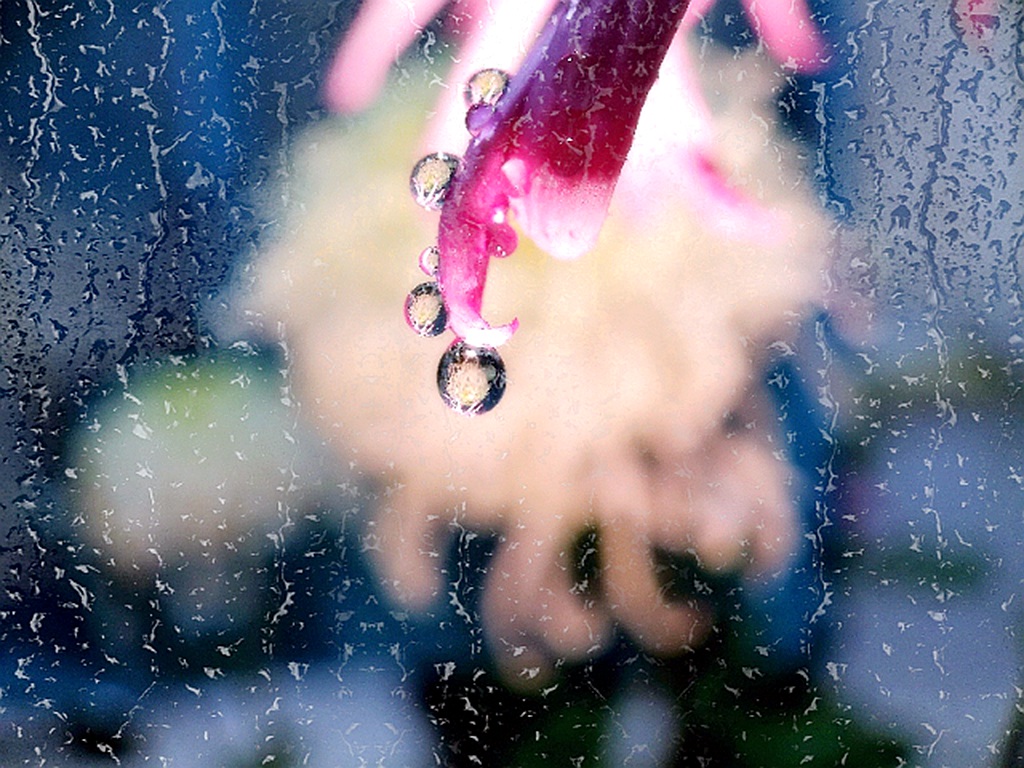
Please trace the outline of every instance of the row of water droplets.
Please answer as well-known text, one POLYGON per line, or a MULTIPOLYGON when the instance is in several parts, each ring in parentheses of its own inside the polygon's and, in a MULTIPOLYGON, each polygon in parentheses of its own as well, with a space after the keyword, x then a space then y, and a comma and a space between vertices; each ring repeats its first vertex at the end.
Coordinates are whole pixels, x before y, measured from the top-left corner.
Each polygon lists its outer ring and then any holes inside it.
MULTIPOLYGON (((503 360, 494 348, 473 346, 457 338, 441 357, 437 373, 437 384, 442 399, 448 407, 460 413, 471 415, 484 413, 494 408, 504 394, 507 378, 503 360)), ((431 245, 422 251, 419 258, 420 269, 431 279, 416 285, 405 300, 405 317, 408 324, 419 336, 430 337, 441 335, 448 327, 448 314, 437 279, 441 255, 437 245, 431 245)), ((426 156, 416 163, 410 176, 410 188, 416 202, 427 210, 440 211, 445 203, 460 165, 460 157, 439 151, 426 156)), ((464 93, 467 105, 466 124, 471 134, 476 136, 492 115, 496 105, 508 88, 509 74, 499 69, 484 69, 473 75, 466 84, 464 93)))

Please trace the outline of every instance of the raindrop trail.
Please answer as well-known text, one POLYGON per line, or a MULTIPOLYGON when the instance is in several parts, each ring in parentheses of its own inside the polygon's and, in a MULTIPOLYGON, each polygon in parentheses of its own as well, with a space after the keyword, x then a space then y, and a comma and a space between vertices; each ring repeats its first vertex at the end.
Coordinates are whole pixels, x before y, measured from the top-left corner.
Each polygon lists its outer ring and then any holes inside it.
POLYGON ((40 62, 40 73, 43 79, 45 95, 40 106, 42 114, 29 117, 28 142, 31 147, 31 153, 22 175, 25 184, 31 191, 33 196, 39 192, 39 185, 31 178, 33 163, 41 157, 42 128, 39 123, 47 114, 64 106, 56 94, 59 81, 42 46, 42 37, 39 32, 40 18, 48 15, 40 10, 38 3, 33 0, 28 0, 27 5, 28 20, 27 33, 31 41, 31 49, 40 62))

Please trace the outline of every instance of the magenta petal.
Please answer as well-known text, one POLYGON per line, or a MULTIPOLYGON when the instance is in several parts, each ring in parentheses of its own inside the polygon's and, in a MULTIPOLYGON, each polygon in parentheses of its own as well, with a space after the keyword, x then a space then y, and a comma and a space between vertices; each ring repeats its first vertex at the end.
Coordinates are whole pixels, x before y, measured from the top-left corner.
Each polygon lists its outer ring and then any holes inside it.
POLYGON ((686 12, 683 23, 684 28, 690 29, 705 18, 717 0, 692 0, 686 12))
POLYGON ((489 259, 510 244, 514 247, 515 233, 507 224, 498 224, 493 222, 472 226, 461 222, 459 227, 440 226, 439 245, 442 255, 439 266, 438 277, 448 314, 448 326, 456 335, 474 346, 498 347, 508 341, 518 326, 517 321, 493 327, 484 320, 481 314, 482 301, 489 259))
MULTIPOLYGON (((770 53, 776 60, 801 72, 813 73, 821 70, 827 62, 828 51, 809 10, 806 0, 744 0, 746 11, 752 25, 770 53)), ((691 28, 704 19, 715 4, 716 0, 692 0, 683 23, 684 27, 691 28)))
POLYGON ((473 153, 465 157, 442 210, 438 236, 439 259, 438 280, 449 316, 449 326, 457 336, 476 346, 500 346, 510 338, 516 327, 516 321, 492 328, 481 316, 483 295, 490 258, 507 256, 517 246, 517 235, 506 220, 510 187, 499 165, 500 155, 473 153))
POLYGON ((476 345, 485 337, 487 346, 498 346, 515 331, 515 322, 492 328, 480 315, 489 259, 507 254, 514 234, 505 218, 510 206, 526 232, 555 257, 574 258, 589 250, 597 239, 613 190, 631 145, 640 111, 687 6, 686 0, 610 0, 598 3, 563 0, 489 119, 478 123, 441 214, 438 242, 440 253, 439 282, 454 333, 476 345))

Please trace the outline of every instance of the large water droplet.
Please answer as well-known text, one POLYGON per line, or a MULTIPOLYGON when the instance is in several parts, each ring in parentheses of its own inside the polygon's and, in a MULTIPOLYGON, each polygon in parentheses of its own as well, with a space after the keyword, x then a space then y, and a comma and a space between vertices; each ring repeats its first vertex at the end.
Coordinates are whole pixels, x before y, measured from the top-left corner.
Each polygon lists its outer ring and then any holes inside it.
POLYGON ((504 362, 495 349, 488 347, 475 347, 457 339, 441 358, 437 374, 438 389, 447 406, 461 414, 474 415, 488 412, 496 406, 504 394, 507 379, 504 362))
POLYGON ((468 107, 480 105, 495 106, 507 90, 510 78, 508 73, 499 69, 489 68, 478 71, 470 77, 464 88, 464 96, 468 107))
POLYGON ((413 169, 410 179, 410 189, 417 203, 428 210, 440 210, 449 193, 460 162, 457 156, 442 152, 429 154, 417 162, 413 169))
POLYGON ((431 245, 423 250, 420 254, 419 259, 419 265, 422 271, 429 276, 433 277, 437 275, 439 267, 440 256, 440 252, 437 246, 431 245))
POLYGON ((405 315, 408 325, 421 336, 432 337, 443 333, 447 325, 447 313, 438 284, 434 282, 425 282, 416 286, 407 297, 405 303, 405 315))

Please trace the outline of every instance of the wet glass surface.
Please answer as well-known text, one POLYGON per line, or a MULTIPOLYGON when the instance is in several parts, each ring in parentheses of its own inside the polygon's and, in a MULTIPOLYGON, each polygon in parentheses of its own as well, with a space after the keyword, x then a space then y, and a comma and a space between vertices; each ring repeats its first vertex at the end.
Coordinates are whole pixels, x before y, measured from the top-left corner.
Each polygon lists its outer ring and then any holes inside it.
MULTIPOLYGON (((419 262, 444 227, 409 196, 409 170, 428 152, 462 152, 469 138, 459 68, 515 70, 514 12, 514 3, 458 3, 431 22, 430 3, 411 3, 389 30, 426 14, 409 50, 381 33, 331 85, 332 60, 359 10, 359 2, 139 3, 17 0, 0 4, 0 757, 2 765, 551 766, 1017 765, 1024 757, 1020 668, 1024 547, 1024 456, 1020 412, 1024 169, 1019 153, 1024 93, 1024 5, 1018 0, 809 3, 824 44, 823 66, 792 71, 806 53, 774 26, 785 3, 716 2, 690 30, 689 59, 661 68, 667 101, 654 92, 593 251, 572 262, 552 259, 538 248, 581 238, 573 223, 596 214, 569 206, 532 148, 484 179, 520 228, 518 242, 488 243, 487 318, 521 323, 501 352, 501 402, 479 388, 448 399, 486 399, 487 415, 450 413, 438 395, 438 361, 458 340, 430 314, 421 339, 402 307, 427 270, 432 301, 451 289, 453 269, 419 262), (373 107, 340 115, 373 80, 373 58, 394 65, 373 107)), ((487 133, 501 102, 495 97, 468 121, 488 163, 487 133)), ((573 59, 575 77, 591 77, 601 55, 573 59)), ((597 129, 568 101, 582 143, 597 129)))

